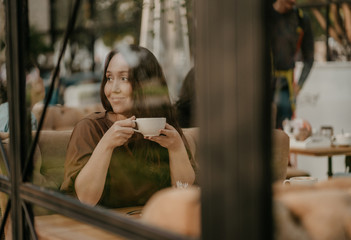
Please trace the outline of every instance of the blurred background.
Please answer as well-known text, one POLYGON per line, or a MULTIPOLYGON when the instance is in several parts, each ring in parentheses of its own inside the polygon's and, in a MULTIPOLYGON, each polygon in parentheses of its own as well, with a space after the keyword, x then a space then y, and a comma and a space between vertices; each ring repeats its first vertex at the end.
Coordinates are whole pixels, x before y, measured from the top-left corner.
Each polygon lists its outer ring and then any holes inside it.
MULTIPOLYGON (((193 29, 195 25, 193 21, 193 0, 82 0, 77 22, 60 66, 60 72, 50 104, 71 107, 100 105, 99 90, 105 55, 112 49, 123 43, 132 43, 139 44, 148 48, 155 54, 164 69, 171 97, 173 102, 177 101, 182 83, 189 70, 194 66, 193 54, 194 44, 193 29)), ((335 134, 342 132, 351 132, 351 112, 346 108, 351 100, 349 92, 351 88, 351 64, 351 12, 350 4, 345 0, 297 0, 298 5, 310 19, 315 42, 315 62, 308 78, 296 101, 296 117, 305 119, 310 123, 315 132, 323 126, 332 126, 335 134)), ((74 1, 64 0, 28 0, 29 17, 29 44, 31 56, 40 70, 40 74, 44 82, 46 93, 51 82, 51 74, 56 64, 68 20, 71 15, 74 1)), ((302 156, 298 156, 296 162, 299 167, 322 179, 326 178, 327 162, 324 167, 317 161, 311 161, 302 156)), ((0 0, 0 56, 1 76, 4 75, 5 51, 5 17, 3 0, 0 0)), ((333 168, 337 171, 344 171, 344 159, 335 157, 333 168)), ((295 72, 295 82, 298 78, 302 67, 298 62, 295 72)))
MULTIPOLYGON (((170 1, 148 0, 82 0, 74 32, 71 37, 62 62, 61 62, 59 80, 50 103, 71 106, 77 106, 84 104, 99 103, 99 97, 95 95, 98 90, 104 63, 104 59, 108 52, 122 43, 130 43, 139 44, 148 48, 154 53, 162 65, 169 85, 172 101, 176 100, 182 81, 193 64, 191 28, 192 24, 192 0, 174 0, 170 1)), ((28 0, 29 17, 29 44, 31 57, 36 62, 47 89, 50 83, 50 75, 57 61, 68 20, 72 13, 74 1, 64 0, 28 0)), ((5 31, 0 30, 0 66, 5 63, 5 31)), ((5 22, 4 2, 1 0, 0 13, 0 28, 4 29, 5 22)))

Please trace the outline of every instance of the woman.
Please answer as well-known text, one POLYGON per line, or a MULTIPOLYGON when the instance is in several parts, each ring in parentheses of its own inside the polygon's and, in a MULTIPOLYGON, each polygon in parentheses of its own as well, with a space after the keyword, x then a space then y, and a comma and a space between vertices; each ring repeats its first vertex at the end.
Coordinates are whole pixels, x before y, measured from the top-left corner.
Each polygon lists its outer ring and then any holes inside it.
POLYGON ((180 182, 192 184, 195 179, 194 170, 191 163, 192 159, 189 149, 181 129, 177 125, 168 95, 168 90, 163 72, 155 56, 148 50, 139 46, 131 45, 119 52, 115 51, 110 52, 105 60, 104 74, 100 90, 101 101, 106 111, 101 113, 95 113, 80 121, 73 130, 66 157, 64 182, 61 187, 63 191, 76 196, 81 202, 92 205, 98 204, 105 207, 111 208, 141 205, 145 204, 152 194, 161 189, 180 182), (134 132, 135 124, 132 120, 142 117, 161 117, 166 117, 167 121, 166 127, 161 131, 159 136, 144 138, 141 134, 134 132))

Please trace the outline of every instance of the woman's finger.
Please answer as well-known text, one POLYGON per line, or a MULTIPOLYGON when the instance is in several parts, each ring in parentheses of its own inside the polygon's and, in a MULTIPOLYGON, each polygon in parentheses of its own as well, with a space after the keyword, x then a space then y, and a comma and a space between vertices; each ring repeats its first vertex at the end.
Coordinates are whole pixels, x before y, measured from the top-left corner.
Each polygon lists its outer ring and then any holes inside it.
POLYGON ((160 131, 160 135, 161 134, 168 136, 176 136, 174 135, 178 132, 174 129, 161 129, 160 131))
POLYGON ((117 125, 115 126, 114 127, 114 131, 117 132, 130 134, 134 134, 134 132, 133 128, 129 127, 122 127, 118 125, 117 125))
POLYGON ((117 121, 113 124, 123 127, 135 127, 135 123, 132 121, 135 120, 135 116, 132 116, 132 117, 122 120, 117 121))

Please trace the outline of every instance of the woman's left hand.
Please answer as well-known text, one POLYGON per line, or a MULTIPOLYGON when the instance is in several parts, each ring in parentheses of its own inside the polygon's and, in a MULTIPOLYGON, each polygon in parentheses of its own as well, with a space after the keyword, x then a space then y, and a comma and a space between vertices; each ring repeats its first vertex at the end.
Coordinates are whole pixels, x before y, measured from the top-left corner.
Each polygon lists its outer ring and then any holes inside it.
POLYGON ((169 162, 171 177, 172 185, 175 186, 178 180, 179 182, 192 184, 195 180, 195 173, 193 168, 190 162, 188 154, 182 138, 178 132, 172 125, 166 124, 165 129, 160 130, 161 135, 157 136, 149 137, 145 137, 145 138, 155 142, 168 149, 169 157, 169 162))
POLYGON ((159 136, 145 137, 145 138, 158 143, 162 146, 172 151, 176 150, 183 145, 183 142, 181 137, 177 130, 172 126, 170 124, 166 123, 165 129, 160 130, 160 134, 159 136))

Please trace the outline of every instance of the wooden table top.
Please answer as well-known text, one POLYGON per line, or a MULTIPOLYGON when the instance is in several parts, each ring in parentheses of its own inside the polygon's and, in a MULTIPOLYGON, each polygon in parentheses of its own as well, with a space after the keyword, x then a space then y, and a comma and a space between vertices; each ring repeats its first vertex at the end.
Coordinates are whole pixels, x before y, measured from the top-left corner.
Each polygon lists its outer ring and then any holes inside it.
MULTIPOLYGON (((126 238, 116 235, 109 232, 93 226, 89 224, 86 224, 59 214, 51 214, 53 215, 35 216, 35 225, 38 237, 38 239, 43 240, 70 240, 75 239, 94 240, 122 240, 126 238)), ((128 217, 135 218, 140 218, 140 215, 142 207, 130 207, 126 208, 122 208, 114 210, 113 211, 124 214, 128 217)))
POLYGON ((344 155, 351 155, 351 146, 332 146, 328 147, 308 148, 298 148, 290 147, 290 153, 300 154, 304 155, 317 156, 325 156, 344 155))

